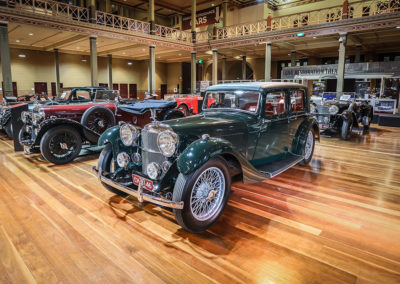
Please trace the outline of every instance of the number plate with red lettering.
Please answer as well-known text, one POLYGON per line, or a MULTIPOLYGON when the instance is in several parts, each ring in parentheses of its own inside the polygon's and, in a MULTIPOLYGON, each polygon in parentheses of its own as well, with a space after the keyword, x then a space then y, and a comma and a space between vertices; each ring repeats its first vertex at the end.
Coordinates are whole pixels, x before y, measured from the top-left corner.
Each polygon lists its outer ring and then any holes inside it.
POLYGON ((154 188, 153 183, 152 181, 137 175, 134 174, 132 175, 133 179, 133 183, 138 186, 139 186, 139 184, 144 188, 150 191, 152 191, 154 188))

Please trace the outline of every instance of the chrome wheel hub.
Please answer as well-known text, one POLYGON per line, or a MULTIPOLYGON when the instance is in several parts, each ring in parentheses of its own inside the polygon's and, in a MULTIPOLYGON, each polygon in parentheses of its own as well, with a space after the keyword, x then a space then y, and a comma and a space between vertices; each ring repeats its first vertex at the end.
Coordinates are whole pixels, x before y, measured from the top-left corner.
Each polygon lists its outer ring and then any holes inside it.
POLYGON ((211 218, 219 212, 223 200, 225 189, 225 178, 222 172, 219 168, 215 167, 211 167, 203 171, 199 176, 195 182, 192 191, 190 199, 190 209, 192 213, 194 218, 200 221, 204 221, 211 218))
POLYGON ((305 148, 305 158, 307 161, 310 157, 312 153, 314 141, 314 139, 312 131, 310 130, 308 133, 305 148))
POLYGON ((68 150, 68 147, 66 143, 60 143, 60 148, 64 150, 68 150))

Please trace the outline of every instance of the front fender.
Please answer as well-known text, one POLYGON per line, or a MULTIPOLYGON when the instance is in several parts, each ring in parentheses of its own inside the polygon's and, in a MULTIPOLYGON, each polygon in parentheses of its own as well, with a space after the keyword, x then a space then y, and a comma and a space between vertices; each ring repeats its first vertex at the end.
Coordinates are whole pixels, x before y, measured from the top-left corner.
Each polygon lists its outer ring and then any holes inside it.
POLYGON ((353 118, 352 111, 350 110, 347 110, 343 111, 341 115, 344 120, 351 120, 353 118))
MULTIPOLYGON (((41 137, 51 128, 61 125, 68 125, 73 127, 80 133, 81 137, 85 137, 83 130, 83 126, 79 123, 75 121, 70 119, 58 118, 53 118, 45 120, 41 123, 40 122, 39 128, 40 128, 35 140, 35 145, 39 143, 40 143, 41 137)), ((87 128, 90 132, 91 130, 87 128)))
POLYGON ((114 142, 118 140, 120 133, 120 127, 121 126, 117 125, 106 130, 100 137, 98 141, 98 146, 103 146, 109 143, 113 144, 114 142))
POLYGON ((219 138, 208 138, 206 139, 199 139, 190 144, 180 155, 177 160, 177 167, 179 172, 185 175, 192 173, 213 157, 218 156, 224 157, 228 155, 236 159, 240 164, 243 175, 243 179, 244 183, 252 183, 261 181, 270 177, 261 173, 241 154, 235 150, 233 146, 229 141, 219 138))

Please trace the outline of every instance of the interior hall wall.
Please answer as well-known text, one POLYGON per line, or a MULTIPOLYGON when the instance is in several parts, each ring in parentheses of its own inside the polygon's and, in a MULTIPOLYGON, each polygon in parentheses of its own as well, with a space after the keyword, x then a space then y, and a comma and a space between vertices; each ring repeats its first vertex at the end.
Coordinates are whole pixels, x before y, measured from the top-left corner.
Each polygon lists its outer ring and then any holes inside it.
MULTIPOLYGON (((34 82, 47 82, 49 94, 51 91, 51 82, 55 82, 54 52, 14 49, 10 49, 11 62, 12 80, 17 83, 18 90, 19 94, 27 94, 31 92, 34 87, 34 82), (18 57, 19 54, 25 54, 25 58, 18 57)), ((91 85, 90 72, 90 59, 88 55, 79 55, 59 53, 60 73, 60 80, 64 87, 87 86, 91 85), (86 59, 86 62, 81 61, 86 59)), ((125 59, 113 58, 113 83, 137 84, 137 90, 147 90, 148 86, 148 65, 147 61, 138 61, 125 59), (132 61, 132 65, 128 65, 128 61, 132 61)), ((168 64, 158 62, 156 65, 156 89, 159 90, 161 84, 165 84, 169 80, 172 82, 174 75, 177 81, 180 75, 180 71, 169 72, 168 64)), ((98 57, 98 83, 108 83, 108 78, 107 57, 98 57)), ((1 69, 0 67, 0 78, 2 78, 1 69)), ((178 63, 169 63, 173 65, 178 63)))
POLYGON ((179 84, 179 88, 178 93, 182 92, 181 91, 181 85, 182 69, 182 65, 179 61, 178 63, 171 63, 167 64, 167 81, 168 93, 172 93, 174 88, 177 88, 178 83, 179 84))

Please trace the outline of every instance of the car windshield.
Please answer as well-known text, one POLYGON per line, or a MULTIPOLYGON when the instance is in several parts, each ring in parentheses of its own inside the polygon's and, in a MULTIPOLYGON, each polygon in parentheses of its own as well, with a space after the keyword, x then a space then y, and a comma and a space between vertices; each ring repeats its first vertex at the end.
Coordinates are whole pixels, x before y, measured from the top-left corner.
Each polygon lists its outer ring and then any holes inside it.
POLYGON ((215 109, 221 109, 225 110, 228 109, 235 110, 244 111, 252 113, 257 113, 259 104, 260 93, 255 91, 211 91, 206 93, 203 105, 203 110, 215 109))
POLYGON ((118 91, 112 90, 97 90, 95 96, 95 101, 113 101, 119 96, 118 91))

